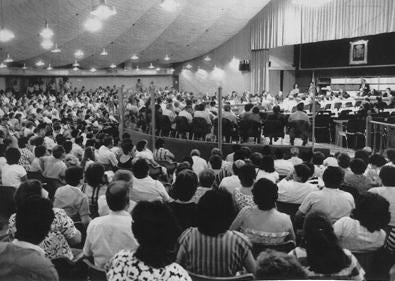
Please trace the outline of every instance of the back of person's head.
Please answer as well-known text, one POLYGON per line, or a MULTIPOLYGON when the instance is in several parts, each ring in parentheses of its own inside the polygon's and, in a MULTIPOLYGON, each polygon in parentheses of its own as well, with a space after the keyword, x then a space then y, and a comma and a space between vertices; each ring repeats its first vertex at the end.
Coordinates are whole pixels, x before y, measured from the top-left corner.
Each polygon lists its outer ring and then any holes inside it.
POLYGON ((391 166, 385 166, 383 167, 382 167, 379 173, 379 176, 381 180, 383 185, 386 186, 391 187, 395 187, 395 167, 391 166))
POLYGON ((104 174, 105 170, 103 165, 98 163, 93 163, 89 165, 85 172, 85 177, 86 181, 89 185, 93 187, 97 187, 102 184, 104 183, 103 177, 104 179, 104 174))
POLYGON ((250 159, 252 163, 255 167, 259 168, 259 166, 260 166, 263 155, 262 154, 258 152, 255 152, 251 154, 250 159))
POLYGON ((18 164, 19 160, 21 156, 19 149, 13 147, 9 147, 6 151, 5 153, 5 157, 7 161, 7 164, 11 165, 16 164, 18 164))
POLYGON ((47 150, 45 146, 41 145, 34 148, 34 153, 36 158, 39 158, 46 155, 47 150))
POLYGON ((157 139, 157 140, 155 144, 155 148, 158 149, 164 147, 164 145, 165 141, 161 138, 157 139))
POLYGON ((311 175, 311 171, 309 167, 305 164, 294 165, 294 171, 299 181, 303 183, 307 181, 310 177, 311 175))
POLYGON ((65 173, 65 179, 67 184, 73 186, 78 186, 83 178, 83 170, 81 167, 75 166, 74 166, 67 168, 67 169, 65 173))
POLYGON ((169 207, 165 204, 159 201, 150 202, 146 201, 140 201, 134 208, 132 212, 132 217, 133 221, 132 226, 132 230, 135 237, 139 244, 139 246, 135 253, 137 258, 142 261, 147 265, 156 268, 164 267, 174 262, 175 256, 175 249, 180 231, 179 227, 173 214, 169 207))
POLYGON ((129 204, 129 185, 124 181, 112 181, 108 186, 106 192, 106 200, 110 210, 115 211, 120 211, 125 210, 125 209, 129 204))
POLYGON ((144 159, 138 159, 134 164, 132 169, 133 171, 134 176, 138 179, 142 179, 148 176, 149 172, 149 166, 146 160, 144 159))
POLYGON ((240 150, 241 149, 241 145, 239 144, 233 144, 232 147, 232 151, 235 152, 240 150))
POLYGON ((24 200, 23 204, 19 205, 16 212, 16 216, 15 220, 16 228, 15 238, 19 240, 28 242, 37 245, 43 241, 48 233, 51 227, 54 217, 53 207, 51 201, 47 199, 45 199, 38 195, 33 195, 35 196, 30 196, 24 200))
POLYGON ((274 153, 275 160, 276 159, 283 159, 284 155, 283 150, 279 148, 277 148, 274 153))
POLYGON ((246 159, 250 158, 251 154, 252 153, 250 148, 246 146, 244 146, 241 148, 241 152, 242 151, 244 155, 244 159, 246 159))
POLYGON ((367 164, 369 160, 369 156, 370 156, 366 151, 362 150, 358 150, 355 152, 354 159, 356 159, 357 158, 362 160, 367 164))
POLYGON ((129 154, 133 149, 133 142, 129 139, 123 139, 121 143, 121 147, 122 151, 125 155, 129 154))
POLYGON ((24 201, 28 197, 36 195, 37 196, 42 196, 43 192, 41 182, 37 180, 28 180, 26 181, 21 183, 19 187, 16 191, 14 197, 15 195, 15 200, 16 206, 22 205, 24 201))
POLYGON ((23 148, 25 148, 27 143, 28 143, 28 138, 27 138, 23 136, 19 138, 18 141, 18 147, 22 149, 23 148))
POLYGON ((259 168, 264 171, 268 173, 271 173, 275 171, 274 165, 274 161, 272 157, 270 156, 263 156, 261 160, 261 163, 259 168))
POLYGON ((106 135, 103 140, 103 144, 104 146, 109 147, 113 145, 113 138, 110 136, 106 135))
POLYGON ((377 167, 381 167, 385 165, 387 162, 384 156, 380 154, 374 154, 369 157, 369 164, 373 165, 377 167))
POLYGON ((204 234, 210 236, 216 236, 227 231, 234 218, 234 208, 233 199, 231 194, 225 190, 209 190, 201 197, 198 203, 197 208, 197 226, 199 231, 204 234))
POLYGON ((237 175, 239 179, 242 186, 245 187, 251 187, 253 184, 256 178, 256 172, 254 166, 250 165, 251 164, 246 164, 240 168, 237 175))
POLYGON ((222 159, 219 155, 215 154, 211 156, 210 156, 209 160, 210 166, 211 164, 212 169, 219 170, 217 169, 221 169, 222 165, 222 159))
POLYGON ((116 171, 112 179, 112 181, 122 181, 126 182, 129 186, 130 187, 132 186, 133 178, 133 174, 131 171, 122 169, 120 169, 116 171))
POLYGON ((305 103, 301 102, 297 104, 296 109, 299 111, 303 111, 304 109, 304 104, 305 103))
POLYGON ((237 161, 233 162, 232 166, 232 170, 234 175, 237 175, 240 168, 245 165, 245 161, 241 160, 235 160, 237 161))
POLYGON ((311 270, 317 273, 328 274, 336 273, 350 265, 351 260, 345 254, 339 244, 331 223, 326 215, 320 212, 311 212, 306 215, 303 229, 304 233, 304 237, 303 237, 307 254, 307 262, 311 270))
POLYGON ((185 202, 190 201, 193 196, 195 193, 198 186, 198 179, 196 175, 192 170, 188 169, 184 170, 178 174, 172 188, 171 193, 172 197, 177 200, 179 200, 185 202))
POLYGON ((250 104, 246 104, 244 107, 244 110, 247 112, 251 110, 254 106, 255 105, 248 103, 250 104))
POLYGON ((296 157, 300 156, 299 155, 299 149, 296 147, 292 147, 290 150, 291 156, 296 157))
POLYGON ((280 113, 280 106, 276 105, 272 108, 273 112, 273 113, 277 114, 280 113))
POLYGON ((357 175, 362 175, 365 171, 367 167, 367 165, 365 161, 359 158, 354 158, 350 163, 350 168, 353 173, 357 175))
POLYGON ((275 208, 277 199, 278 199, 278 189, 277 185, 270 180, 265 178, 261 178, 256 182, 255 183, 252 189, 253 199, 255 203, 261 211, 262 210, 270 210, 274 208, 275 208))
POLYGON ((222 160, 223 155, 221 150, 218 148, 215 147, 211 150, 210 155, 217 155, 221 157, 222 160))
POLYGON ((211 169, 204 169, 199 175, 199 183, 201 187, 210 188, 211 188, 215 180, 215 174, 213 170, 211 169))
POLYGON ((389 202, 383 197, 377 194, 369 192, 361 194, 358 199, 356 203, 356 208, 352 211, 353 218, 359 221, 361 225, 367 228, 371 232, 378 231, 385 228, 389 223, 391 218, 391 214, 389 210, 389 202))
POLYGON ((259 254, 257 259, 256 278, 260 280, 280 280, 295 279, 301 280, 305 279, 307 275, 304 269, 295 257, 287 254, 270 249, 267 249, 259 254))
POLYGON ((63 157, 65 153, 65 150, 63 146, 61 145, 56 145, 52 150, 52 154, 54 158, 59 159, 63 157))
POLYGON ((325 156, 322 152, 318 151, 313 153, 313 164, 316 165, 322 165, 324 161, 325 157, 325 156))
POLYGON ((324 172, 322 177, 326 188, 339 188, 340 184, 343 182, 344 176, 344 172, 338 167, 327 167, 324 172))
POLYGON ((387 148, 386 153, 388 160, 395 164, 395 149, 388 149, 387 148))
POLYGON ((344 169, 348 168, 350 165, 351 159, 349 155, 345 153, 340 153, 337 157, 339 167, 343 168, 344 169))
POLYGON ((72 146, 73 144, 71 140, 67 140, 63 142, 63 147, 64 149, 66 154, 70 153, 72 149, 72 146))
POLYGON ((312 150, 308 149, 309 150, 302 150, 300 153, 300 158, 301 158, 303 162, 308 163, 312 161, 313 154, 312 150))
POLYGON ((200 157, 200 155, 201 155, 199 150, 197 149, 192 149, 190 154, 191 158, 192 156, 196 156, 200 157))
POLYGON ((269 145, 265 145, 261 150, 261 154, 264 156, 272 156, 272 151, 270 146, 269 145))

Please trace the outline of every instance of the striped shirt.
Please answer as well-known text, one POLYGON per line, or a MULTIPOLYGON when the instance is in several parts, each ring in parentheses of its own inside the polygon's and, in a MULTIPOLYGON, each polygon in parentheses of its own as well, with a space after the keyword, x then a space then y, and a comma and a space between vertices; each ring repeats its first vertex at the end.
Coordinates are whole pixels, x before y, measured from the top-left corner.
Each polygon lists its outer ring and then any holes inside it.
POLYGON ((172 162, 174 158, 174 155, 167 149, 163 148, 159 148, 154 151, 154 159, 157 161, 167 161, 172 162))
POLYGON ((239 271, 243 270, 246 259, 252 248, 251 244, 247 237, 239 232, 235 231, 226 231, 225 233, 214 236, 203 235, 197 228, 189 228, 180 236, 179 240, 180 246, 177 258, 177 263, 181 264, 187 270, 194 273, 208 276, 223 277, 234 276, 239 271))

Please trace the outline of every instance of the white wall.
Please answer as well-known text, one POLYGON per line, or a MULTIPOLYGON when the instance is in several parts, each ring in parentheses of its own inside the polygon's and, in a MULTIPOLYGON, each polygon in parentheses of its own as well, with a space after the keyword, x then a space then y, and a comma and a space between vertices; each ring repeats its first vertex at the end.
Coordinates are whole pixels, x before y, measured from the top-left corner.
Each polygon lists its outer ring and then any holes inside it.
POLYGON ((6 78, 4 77, 0 77, 0 89, 1 89, 5 90, 6 88, 6 78))
POLYGON ((283 93, 288 94, 292 89, 295 82, 295 67, 293 66, 294 62, 294 46, 285 46, 276 48, 269 49, 269 60, 271 64, 269 71, 269 77, 270 85, 269 83, 270 92, 274 93, 278 93, 280 89, 280 71, 283 71, 283 93))
POLYGON ((250 72, 239 72, 239 60, 250 60, 251 56, 250 51, 250 30, 248 24, 244 29, 219 47, 207 54, 212 58, 210 62, 203 61, 206 55, 184 63, 176 68, 176 73, 179 73, 179 79, 180 89, 193 92, 196 94, 203 93, 214 94, 219 86, 223 87, 224 96, 234 90, 241 92, 251 89, 251 76, 250 72), (193 67, 190 71, 184 68, 189 63, 193 67))

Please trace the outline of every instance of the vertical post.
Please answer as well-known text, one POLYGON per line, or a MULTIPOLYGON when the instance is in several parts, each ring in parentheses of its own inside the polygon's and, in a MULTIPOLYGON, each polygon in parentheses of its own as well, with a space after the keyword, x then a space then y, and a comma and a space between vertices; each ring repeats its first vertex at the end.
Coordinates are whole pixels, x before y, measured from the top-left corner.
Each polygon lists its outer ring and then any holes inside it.
POLYGON ((312 148, 314 149, 315 144, 316 140, 315 135, 315 125, 316 107, 316 97, 315 74, 313 70, 312 77, 312 81, 314 86, 314 90, 312 92, 312 148))
POLYGON ((155 90, 150 87, 149 92, 150 90, 151 106, 151 124, 152 132, 151 130, 152 136, 152 151, 154 151, 155 145, 155 135, 156 131, 155 124, 156 115, 155 104, 155 90))
POLYGON ((218 89, 218 127, 217 125, 218 131, 218 147, 222 152, 222 143, 223 139, 222 132, 222 107, 223 109, 222 102, 222 89, 221 85, 218 89))
POLYGON ((118 103, 119 109, 119 139, 122 139, 122 136, 124 132, 124 94, 124 87, 122 84, 122 86, 118 92, 118 96, 119 104, 118 103))
POLYGON ((366 133, 365 142, 365 146, 370 147, 371 145, 371 131, 370 122, 372 119, 370 112, 369 110, 368 115, 366 119, 366 133))

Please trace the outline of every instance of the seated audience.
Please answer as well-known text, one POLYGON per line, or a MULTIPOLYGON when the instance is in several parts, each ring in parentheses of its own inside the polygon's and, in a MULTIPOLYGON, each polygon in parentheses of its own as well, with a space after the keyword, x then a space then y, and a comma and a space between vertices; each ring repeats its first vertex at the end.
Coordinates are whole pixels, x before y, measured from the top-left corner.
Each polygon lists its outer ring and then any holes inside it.
POLYGON ((276 149, 274 155, 275 156, 274 165, 275 170, 281 177, 285 177, 293 173, 294 166, 289 160, 285 160, 283 151, 280 149, 276 149))
POLYGON ((196 218, 197 216, 196 211, 197 207, 195 202, 191 201, 197 189, 198 183, 198 179, 196 175, 192 170, 187 169, 180 172, 177 176, 170 193, 171 197, 175 200, 167 204, 173 212, 182 231, 189 227, 196 226, 196 218))
POLYGON ((63 161, 65 157, 65 151, 62 145, 56 145, 52 150, 52 155, 50 156, 42 157, 43 161, 42 168, 43 166, 43 171, 42 175, 47 178, 52 179, 61 180, 64 178, 67 167, 65 163, 63 161))
POLYGON ((90 146, 87 146, 85 149, 83 156, 83 158, 81 162, 81 167, 86 171, 89 166, 90 165, 96 162, 96 155, 94 147, 90 146))
POLYGON ((276 184, 267 179, 259 179, 254 185, 252 189, 253 199, 256 206, 253 207, 247 206, 241 210, 236 218, 231 225, 230 230, 236 230, 245 234, 254 245, 274 245, 282 243, 289 240, 295 240, 295 236, 292 223, 289 216, 276 210, 276 202, 278 198, 278 188, 276 184))
POLYGON ((234 158, 235 152, 240 150, 241 149, 241 145, 239 144, 233 144, 232 147, 232 151, 234 151, 226 156, 225 161, 230 162, 234 162, 234 158))
POLYGON ((95 266, 101 268, 118 252, 123 249, 128 249, 132 251, 137 248, 137 243, 133 235, 131 227, 132 225, 132 219, 130 215, 127 211, 129 206, 129 187, 127 183, 122 181, 116 181, 109 184, 106 193, 106 200, 111 212, 104 216, 98 217, 92 220, 88 226, 87 231, 87 235, 83 250, 84 256, 93 257, 95 266))
POLYGON ((240 233, 235 231, 228 230, 233 218, 234 209, 231 195, 227 191, 221 190, 210 190, 203 195, 198 204, 197 211, 197 228, 189 228, 180 236, 179 241, 180 246, 177 256, 177 262, 189 271, 198 274, 214 277, 226 277, 235 276, 236 273, 245 269, 249 272, 255 273, 255 262, 251 250, 251 244, 247 237, 240 233))
POLYGON ((226 189, 228 192, 233 193, 235 189, 236 190, 240 189, 241 185, 240 181, 238 177, 238 172, 241 167, 245 165, 245 162, 242 160, 236 160, 232 165, 233 175, 226 177, 223 178, 219 185, 220 190, 221 189, 226 189))
POLYGON ((270 180, 275 183, 279 180, 279 175, 274 166, 274 161, 272 157, 270 156, 263 156, 260 164, 259 169, 256 175, 256 179, 258 180, 262 178, 266 178, 270 180))
POLYGON ((65 210, 66 214, 70 217, 75 221, 81 221, 84 225, 88 225, 90 221, 89 213, 89 201, 87 195, 82 192, 81 189, 83 177, 83 172, 82 168, 78 167, 71 167, 66 170, 65 176, 65 180, 67 185, 60 187, 56 190, 54 198, 54 207, 59 208, 65 210))
POLYGON ((294 165, 298 165, 303 163, 303 161, 299 156, 299 149, 296 147, 292 147, 290 151, 291 153, 291 158, 288 160, 294 165))
POLYGON ((89 207, 90 213, 93 218, 98 216, 98 200, 100 196, 106 194, 106 188, 107 188, 106 184, 107 180, 105 178, 105 169, 103 165, 98 163, 94 163, 89 165, 85 173, 85 177, 86 183, 82 186, 81 191, 87 195, 89 202, 89 207))
POLYGON ((41 165, 40 165, 42 157, 46 156, 47 154, 47 150, 45 146, 39 145, 41 146, 36 146, 34 150, 34 154, 35 158, 32 161, 28 169, 29 172, 37 172, 42 173, 43 171, 41 165))
POLYGON ((323 178, 325 186, 321 191, 314 191, 307 195, 303 201, 296 215, 296 219, 300 221, 304 216, 310 212, 319 211, 324 213, 329 219, 333 223, 342 217, 349 216, 352 210, 355 206, 354 199, 352 195, 339 189, 339 187, 343 181, 343 171, 337 167, 329 167, 324 171, 323 178))
POLYGON ((321 178, 325 169, 325 167, 323 164, 323 163, 325 159, 325 155, 321 152, 318 151, 313 153, 313 159, 312 159, 314 166, 314 175, 319 178, 321 178))
POLYGON ((136 202, 143 201, 153 201, 158 200, 167 201, 171 200, 165 188, 161 182, 157 180, 152 179, 149 175, 149 166, 146 159, 138 159, 133 166, 133 172, 134 176, 133 181, 133 189, 131 193, 131 199, 136 202))
POLYGON ((389 202, 380 195, 367 192, 368 193, 361 194, 356 204, 356 208, 352 211, 351 217, 344 217, 335 222, 333 226, 335 233, 339 240, 340 245, 344 248, 356 253, 373 251, 378 249, 384 245, 386 234, 384 230, 387 226, 391 217, 389 210, 389 202))
POLYGON ((97 158, 97 162, 101 164, 105 167, 106 170, 110 170, 118 166, 118 161, 115 154, 111 149, 113 148, 114 142, 112 137, 108 136, 107 136, 103 138, 103 142, 98 151, 97 158))
POLYGON ((241 185, 241 189, 233 191, 233 196, 235 204, 235 205, 238 211, 242 210, 244 207, 249 206, 255 206, 255 205, 252 194, 252 187, 254 183, 256 178, 256 174, 255 169, 252 165, 248 164, 246 164, 240 168, 238 172, 238 176, 240 180, 241 185))
POLYGON ((51 202, 47 199, 42 198, 40 194, 24 198, 23 203, 19 205, 15 217, 15 239, 9 243, 0 243, 0 280, 15 280, 34 281, 38 280, 47 281, 54 281, 58 280, 58 275, 56 269, 49 259, 45 257, 45 251, 39 246, 48 234, 55 217, 51 202))
POLYGON ((164 161, 173 162, 175 158, 174 154, 169 151, 169 150, 164 148, 165 141, 161 138, 160 138, 156 141, 155 145, 155 149, 153 154, 154 156, 155 161, 164 161))
POLYGON ((288 255, 284 253, 268 249, 268 250, 261 252, 257 259, 256 266, 256 271, 255 275, 258 280, 303 280, 307 278, 307 273, 295 257, 288 255))
MULTIPOLYGON (((44 251, 46 257, 50 259, 63 258, 67 258, 71 261, 74 257, 69 245, 76 245, 81 242, 81 234, 75 227, 73 222, 70 217, 69 218, 63 209, 53 208, 54 216, 49 232, 43 241, 39 245, 44 251)), ((42 197, 46 194, 43 190, 40 182, 36 180, 28 180, 19 187, 15 195, 16 204, 18 213, 18 208, 23 205, 26 199, 32 196, 38 196, 42 197)), ((16 223, 16 217, 14 213, 9 220, 9 226, 8 233, 12 239, 14 238, 17 232, 16 223)))
POLYGON ((303 228, 304 238, 304 243, 303 247, 298 247, 291 251, 289 255, 296 257, 305 269, 309 278, 323 278, 327 279, 336 278, 357 280, 361 281, 364 280, 365 273, 359 264, 358 261, 350 251, 341 247, 335 234, 331 223, 329 219, 325 214, 318 212, 312 212, 306 217, 303 228))
POLYGON ((283 202, 295 204, 301 204, 304 200, 310 193, 314 191, 318 191, 318 188, 314 185, 306 181, 310 178, 311 171, 308 166, 304 164, 294 165, 294 171, 292 175, 282 180, 278 184, 278 201, 283 202))
POLYGON ((338 166, 343 170, 345 176, 351 173, 350 166, 351 159, 349 155, 345 153, 338 153, 340 154, 336 157, 338 162, 338 166))
POLYGON ((2 185, 6 186, 10 186, 18 188, 21 183, 27 179, 27 173, 24 167, 18 164, 20 159, 21 155, 20 151, 16 148, 11 147, 6 150, 5 155, 6 161, 7 159, 7 164, 4 165, 1 170, 2 179, 2 185))
POLYGON ((203 196, 205 192, 212 189, 214 182, 215 178, 215 174, 213 170, 209 169, 204 169, 199 175, 199 185, 191 201, 198 203, 199 199, 203 196))
POLYGON ((159 201, 150 202, 142 201, 137 204, 132 213, 132 231, 139 245, 136 250, 125 249, 118 252, 109 262, 106 267, 106 273, 108 281, 129 280, 170 280, 191 281, 187 271, 182 268, 179 264, 175 263, 175 252, 179 231, 176 220, 167 206, 159 201))
POLYGON ((192 149, 190 156, 191 156, 193 161, 192 170, 198 175, 204 170, 208 168, 208 166, 207 161, 202 158, 201 157, 200 151, 197 149, 192 149))
POLYGON ((364 174, 369 180, 372 186, 376 187, 377 186, 381 186, 381 181, 379 175, 379 173, 382 167, 387 163, 386 159, 382 155, 378 154, 374 154, 369 157, 369 164, 364 174))
POLYGON ((371 182, 364 174, 366 170, 367 166, 367 165, 362 159, 356 158, 352 160, 350 164, 351 172, 344 176, 344 184, 353 188, 357 189, 360 193, 368 191, 368 190, 371 186, 371 182))
POLYGON ((133 152, 133 144, 131 140, 129 139, 123 139, 121 145, 121 154, 119 158, 118 164, 118 168, 123 169, 130 169, 132 168, 133 152))

